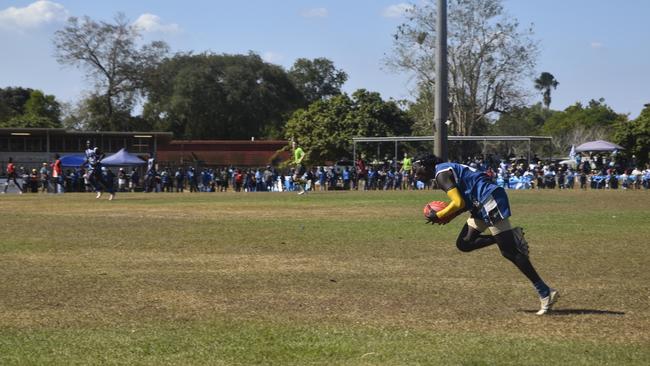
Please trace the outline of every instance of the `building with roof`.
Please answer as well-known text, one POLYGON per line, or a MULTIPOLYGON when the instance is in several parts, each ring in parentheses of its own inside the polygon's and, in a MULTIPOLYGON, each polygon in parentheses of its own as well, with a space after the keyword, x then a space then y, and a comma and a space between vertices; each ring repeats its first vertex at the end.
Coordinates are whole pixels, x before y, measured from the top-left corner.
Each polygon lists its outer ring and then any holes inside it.
POLYGON ((158 164, 164 166, 220 166, 257 167, 269 165, 276 165, 290 157, 290 151, 280 151, 289 145, 285 140, 238 140, 234 141, 214 140, 173 140, 173 134, 169 132, 123 132, 101 131, 79 131, 55 128, 0 128, 0 163, 3 170, 9 157, 12 157, 15 164, 27 168, 39 167, 43 162, 52 162, 56 153, 62 156, 83 154, 86 148, 86 141, 90 140, 94 146, 98 147, 108 155, 116 152, 123 148, 129 152, 146 159, 150 154, 155 154, 158 164))
POLYGON ((90 140, 93 144, 108 154, 116 152, 123 148, 133 153, 141 155, 147 155, 157 150, 158 146, 168 144, 172 138, 172 133, 164 132, 118 132, 96 131, 78 131, 59 128, 0 128, 0 161, 5 162, 11 156, 17 165, 31 166, 46 161, 52 161, 55 153, 62 155, 75 154, 82 154, 86 148, 86 141, 90 140))
POLYGON ((158 147, 156 158, 159 164, 170 166, 198 165, 214 167, 219 166, 260 167, 270 165, 275 166, 290 158, 290 152, 284 148, 288 146, 288 141, 284 140, 173 140, 166 144, 158 147))

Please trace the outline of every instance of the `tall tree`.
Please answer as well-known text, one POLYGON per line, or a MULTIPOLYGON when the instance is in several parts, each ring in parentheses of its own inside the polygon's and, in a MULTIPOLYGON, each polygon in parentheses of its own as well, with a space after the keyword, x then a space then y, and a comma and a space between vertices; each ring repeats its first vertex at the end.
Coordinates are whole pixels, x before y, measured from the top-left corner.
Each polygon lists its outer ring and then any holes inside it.
MULTIPOLYGON (((532 75, 537 53, 537 44, 532 38, 532 28, 521 30, 518 21, 505 13, 501 0, 450 0, 448 22, 449 82, 449 97, 451 104, 451 120, 450 133, 460 135, 470 135, 486 129, 489 118, 493 113, 505 112, 524 103, 526 93, 521 87, 521 80, 532 75)), ((394 37, 394 53, 387 62, 398 69, 413 72, 418 82, 428 83, 433 87, 435 83, 436 31, 436 6, 433 0, 424 0, 421 5, 416 5, 409 9, 406 22, 399 26, 394 37)))
POLYGON ((350 157, 352 150, 352 138, 360 136, 392 136, 410 134, 412 122, 407 113, 401 109, 395 101, 383 101, 379 93, 361 89, 354 92, 351 97, 346 94, 337 95, 331 98, 313 103, 307 108, 298 110, 293 114, 287 123, 285 135, 286 139, 294 139, 306 151, 306 160, 313 164, 319 164, 328 161, 335 161, 343 157, 350 157))
POLYGON ((418 91, 416 96, 416 100, 412 102, 408 102, 408 112, 410 116, 414 121, 412 131, 415 135, 426 136, 432 135, 434 118, 434 104, 432 103, 435 91, 430 83, 418 83, 418 91))
POLYGON ((563 111, 553 113, 545 122, 542 128, 542 133, 553 136, 553 144, 557 152, 567 154, 571 145, 577 145, 590 140, 601 139, 608 140, 612 138, 616 126, 623 122, 627 121, 627 116, 616 112, 605 103, 604 99, 590 100, 586 106, 579 102, 568 107, 563 111))
POLYGON ((551 89, 556 89, 559 83, 551 73, 546 72, 542 72, 540 76, 535 80, 535 88, 541 91, 543 96, 543 100, 544 106, 548 109, 551 103, 551 89))
POLYGON ((118 109, 113 110, 112 115, 112 123, 106 117, 108 114, 106 100, 105 96, 91 92, 86 95, 74 105, 67 106, 62 122, 65 127, 80 130, 105 131, 115 130, 114 123, 124 124, 127 127, 117 130, 126 131, 145 131, 149 129, 143 129, 133 124, 133 118, 128 110, 118 109))
POLYGON ((617 126, 614 135, 614 140, 619 144, 626 149, 622 152, 630 162, 635 162, 637 167, 643 167, 650 163, 650 103, 648 103, 637 118, 631 121, 621 121, 617 126))
POLYGON ((162 58, 168 51, 168 46, 163 41, 156 41, 138 48, 137 41, 141 38, 136 26, 131 25, 123 14, 117 14, 112 23, 101 21, 96 21, 86 16, 81 19, 74 17, 69 18, 67 24, 63 29, 56 32, 54 38, 55 52, 58 62, 86 69, 89 77, 95 84, 94 95, 101 95, 105 106, 105 117, 108 122, 108 128, 116 130, 129 130, 128 121, 117 117, 125 113, 130 114, 140 92, 145 76, 162 58))
POLYGON ((159 128, 173 132, 177 137, 197 139, 249 139, 253 137, 281 137, 286 119, 300 104, 302 100, 300 93, 289 79, 286 71, 279 66, 264 62, 259 55, 253 53, 246 55, 218 55, 206 53, 197 55, 189 54, 179 54, 166 60, 153 73, 147 85, 148 100, 144 108, 144 117, 159 128))
POLYGON ((342 70, 336 69, 333 62, 326 58, 318 58, 311 60, 304 58, 298 58, 289 71, 289 76, 303 96, 307 105, 319 100, 341 94, 341 87, 348 80, 348 75, 342 70))

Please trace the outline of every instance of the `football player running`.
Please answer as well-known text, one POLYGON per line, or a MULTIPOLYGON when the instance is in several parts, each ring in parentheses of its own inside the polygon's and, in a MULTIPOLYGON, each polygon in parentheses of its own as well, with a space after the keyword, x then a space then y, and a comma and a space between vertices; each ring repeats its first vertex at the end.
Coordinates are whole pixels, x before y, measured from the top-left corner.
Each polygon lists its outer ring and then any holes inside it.
POLYGON ((87 166, 87 172, 89 181, 97 193, 97 200, 101 197, 104 190, 109 192, 109 200, 113 200, 115 196, 114 189, 112 183, 107 185, 103 177, 101 160, 104 158, 105 154, 97 147, 92 147, 90 140, 86 141, 85 159, 81 167, 87 166))
POLYGON ((460 251, 469 252, 492 245, 497 244, 503 256, 510 261, 531 281, 539 296, 541 304, 540 310, 535 314, 543 315, 548 313, 559 297, 559 292, 546 284, 537 273, 529 258, 528 247, 521 227, 511 227, 509 219, 511 215, 509 203, 505 190, 492 182, 486 174, 469 166, 455 163, 444 163, 433 154, 416 156, 413 163, 416 179, 425 182, 435 178, 437 186, 445 192, 451 201, 445 208, 438 211, 431 210, 427 218, 427 223, 444 225, 462 212, 469 211, 471 215, 459 234, 456 244, 460 251), (488 229, 490 234, 481 234, 488 229))

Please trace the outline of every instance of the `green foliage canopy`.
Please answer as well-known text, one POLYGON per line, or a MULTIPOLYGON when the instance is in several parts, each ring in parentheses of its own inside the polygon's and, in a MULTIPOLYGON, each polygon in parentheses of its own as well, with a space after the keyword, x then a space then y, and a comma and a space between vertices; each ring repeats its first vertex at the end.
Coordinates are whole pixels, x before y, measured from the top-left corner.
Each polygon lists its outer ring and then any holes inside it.
POLYGON ((29 116, 48 118, 54 125, 60 125, 61 107, 53 95, 46 95, 39 90, 34 90, 30 95, 30 97, 25 104, 25 114, 29 116))
POLYGON ((0 127, 31 128, 57 128, 61 127, 61 106, 53 95, 45 95, 42 91, 23 88, 7 88, 5 89, 0 89, 0 127))
POLYGON ((552 114, 543 126, 543 132, 555 136, 563 135, 579 127, 590 129, 608 129, 617 123, 626 120, 626 116, 615 112, 611 107, 604 103, 604 99, 590 100, 585 108, 580 102, 568 107, 563 111, 552 114))
POLYGON ((637 166, 642 167, 646 164, 650 164, 650 104, 646 104, 638 118, 628 122, 620 122, 614 135, 614 141, 627 149, 622 152, 631 161, 636 161, 637 166))
POLYGON ((110 113, 112 117, 108 119, 108 105, 106 102, 106 96, 96 93, 89 93, 77 103, 77 104, 66 116, 63 122, 67 127, 75 129, 99 131, 109 131, 113 130, 122 131, 146 131, 151 129, 151 126, 144 127, 140 124, 136 123, 140 118, 131 116, 130 110, 126 108, 115 108, 110 113))
POLYGON ((543 108, 542 104, 540 103, 530 106, 513 108, 510 112, 502 114, 500 116, 490 128, 489 134, 497 136, 529 136, 540 135, 545 122, 554 112, 543 108))
POLYGON ((0 122, 4 122, 14 117, 23 115, 25 112, 25 105, 30 96, 33 91, 33 89, 18 87, 9 87, 5 88, 0 88, 0 122))
POLYGON ((423 136, 433 135, 435 133, 433 124, 434 120, 434 107, 433 103, 435 90, 431 84, 427 83, 418 83, 418 92, 415 101, 407 102, 407 112, 414 122, 412 129, 413 134, 423 136))
POLYGON ((252 53, 245 55, 218 55, 205 53, 196 55, 190 54, 179 54, 164 61, 153 73, 146 86, 148 100, 144 108, 144 118, 150 121, 157 129, 171 131, 178 137, 192 139, 248 139, 253 136, 258 137, 280 137, 285 119, 301 102, 301 95, 289 78, 287 74, 281 67, 264 62, 259 55, 252 53))
POLYGON ((306 152, 306 160, 313 164, 319 164, 340 159, 348 156, 352 150, 352 138, 363 136, 393 136, 411 134, 412 119, 393 101, 383 101, 379 93, 361 89, 354 92, 351 97, 345 93, 328 99, 315 102, 307 108, 296 111, 287 122, 285 135, 286 139, 294 139, 306 152))
POLYGON ((289 76, 303 96, 307 105, 319 100, 341 94, 341 87, 348 80, 348 75, 343 71, 336 68, 331 60, 324 58, 318 58, 311 60, 304 58, 298 58, 289 71, 289 76))
POLYGON ((46 117, 37 116, 31 115, 24 115, 15 117, 7 121, 0 123, 0 128, 60 128, 61 124, 54 121, 46 117))

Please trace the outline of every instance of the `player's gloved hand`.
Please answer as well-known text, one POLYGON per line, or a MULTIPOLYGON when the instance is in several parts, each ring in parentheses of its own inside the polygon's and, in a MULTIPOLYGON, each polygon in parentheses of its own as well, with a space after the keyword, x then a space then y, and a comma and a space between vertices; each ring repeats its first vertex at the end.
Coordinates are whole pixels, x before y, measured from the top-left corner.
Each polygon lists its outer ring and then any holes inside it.
POLYGON ((450 219, 444 219, 438 218, 438 221, 436 223, 439 225, 445 225, 449 223, 450 221, 450 219))
POLYGON ((427 221, 426 220, 426 224, 441 224, 441 222, 437 215, 436 216, 436 211, 430 208, 429 213, 426 217, 427 221))

